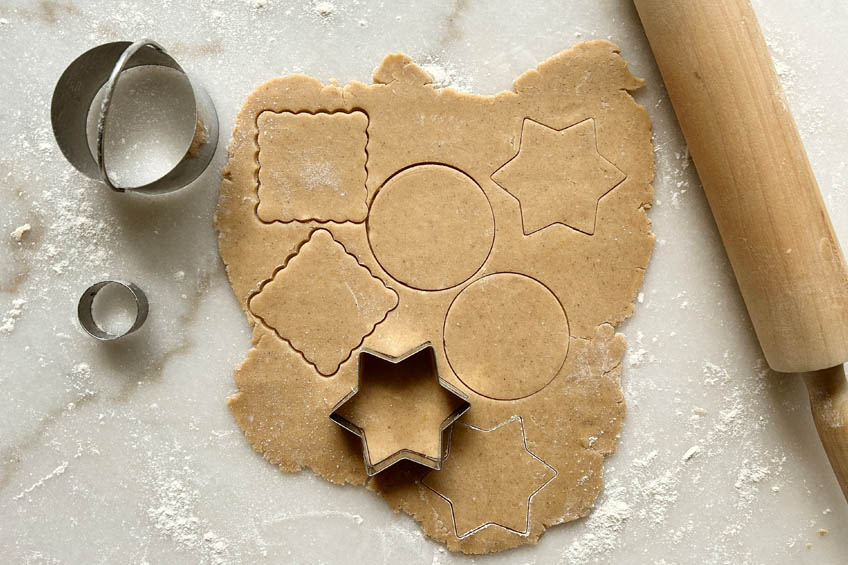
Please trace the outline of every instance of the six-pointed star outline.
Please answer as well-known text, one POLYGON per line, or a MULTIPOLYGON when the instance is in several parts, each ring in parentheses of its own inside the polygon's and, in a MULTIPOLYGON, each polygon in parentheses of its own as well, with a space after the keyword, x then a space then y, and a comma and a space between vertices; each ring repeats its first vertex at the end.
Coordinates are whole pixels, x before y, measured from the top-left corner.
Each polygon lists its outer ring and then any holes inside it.
POLYGON ((546 227, 559 223, 589 235, 594 235, 599 200, 625 180, 626 175, 598 152, 594 119, 589 118, 561 130, 557 130, 528 118, 523 122, 519 148, 516 155, 492 174, 491 179, 519 201, 524 234, 529 235, 546 227))
POLYGON ((459 422, 452 430, 443 469, 437 473, 431 472, 422 481, 423 485, 448 503, 454 523, 454 533, 458 539, 463 539, 489 527, 496 526, 520 535, 528 535, 530 531, 530 512, 533 498, 557 477, 557 470, 528 449, 523 419, 519 416, 512 417, 488 430, 459 422))

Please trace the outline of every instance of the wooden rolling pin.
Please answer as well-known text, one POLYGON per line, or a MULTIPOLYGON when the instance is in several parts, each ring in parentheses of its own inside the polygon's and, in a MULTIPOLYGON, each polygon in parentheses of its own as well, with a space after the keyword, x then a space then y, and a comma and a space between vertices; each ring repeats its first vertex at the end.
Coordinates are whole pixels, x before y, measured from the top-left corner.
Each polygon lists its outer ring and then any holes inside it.
POLYGON ((804 373, 816 427, 846 499, 848 495, 848 389, 842 364, 848 360, 848 270, 766 45, 749 0, 634 0, 709 202, 740 289, 767 362, 775 371, 804 373))

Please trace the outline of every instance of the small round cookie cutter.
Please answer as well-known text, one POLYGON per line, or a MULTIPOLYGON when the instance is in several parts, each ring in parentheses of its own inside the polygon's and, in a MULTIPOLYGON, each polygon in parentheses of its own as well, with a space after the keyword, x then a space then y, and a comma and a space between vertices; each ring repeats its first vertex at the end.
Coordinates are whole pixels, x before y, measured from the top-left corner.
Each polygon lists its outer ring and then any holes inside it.
POLYGON ((79 321, 83 329, 91 336, 102 341, 110 341, 118 339, 136 331, 143 325, 148 315, 149 305, 146 295, 138 286, 131 282, 119 280, 105 280, 96 283, 87 288, 79 299, 77 312, 79 321), (94 319, 92 308, 95 297, 102 289, 111 285, 117 285, 127 290, 134 298, 136 309, 134 322, 128 329, 118 334, 106 331, 99 326, 94 319))
POLYGON ((148 39, 133 42, 122 41, 103 44, 82 54, 69 65, 60 78, 54 90, 51 105, 51 118, 54 135, 59 146, 66 158, 79 171, 90 178, 102 180, 110 189, 120 192, 128 191, 149 194, 170 192, 186 186, 199 177, 212 160, 218 142, 218 121, 214 106, 208 95, 158 43, 148 39), (109 176, 104 155, 104 132, 116 86, 123 71, 140 66, 159 66, 168 67, 182 73, 190 85, 195 107, 196 128, 191 138, 186 140, 186 150, 181 160, 166 174, 148 183, 137 186, 117 186, 109 176), (105 84, 105 91, 99 111, 97 126, 96 153, 90 149, 87 129, 88 117, 93 101, 105 84))

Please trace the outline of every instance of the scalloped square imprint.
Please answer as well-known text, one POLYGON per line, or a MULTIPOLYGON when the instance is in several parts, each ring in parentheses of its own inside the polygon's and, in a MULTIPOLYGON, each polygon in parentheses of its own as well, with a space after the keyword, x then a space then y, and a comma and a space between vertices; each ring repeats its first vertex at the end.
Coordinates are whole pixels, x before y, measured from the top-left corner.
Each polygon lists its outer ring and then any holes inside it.
POLYGON ((258 198, 257 217, 264 222, 318 221, 363 222, 367 214, 366 195, 367 128, 368 120, 364 112, 280 112, 267 111, 259 114, 257 121, 258 139, 258 198))

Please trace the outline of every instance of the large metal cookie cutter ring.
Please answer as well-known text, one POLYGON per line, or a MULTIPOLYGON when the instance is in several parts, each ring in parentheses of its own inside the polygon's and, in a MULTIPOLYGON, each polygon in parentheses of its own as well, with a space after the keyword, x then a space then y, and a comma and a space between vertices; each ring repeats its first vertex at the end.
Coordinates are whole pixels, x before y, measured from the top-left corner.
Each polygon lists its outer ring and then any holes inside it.
POLYGON ((121 192, 160 193, 174 191, 191 183, 205 170, 214 155, 218 138, 218 121, 214 107, 207 93, 196 83, 191 81, 180 65, 156 42, 147 39, 134 42, 113 42, 96 47, 79 56, 64 72, 56 85, 51 104, 51 120, 55 138, 64 155, 75 168, 90 178, 101 180, 113 190, 121 192), (186 139, 186 150, 181 160, 167 173, 154 181, 138 186, 116 186, 109 175, 104 156, 104 133, 115 88, 123 70, 141 66, 162 66, 174 69, 183 74, 190 85, 196 111, 196 128, 190 138, 186 139), (88 117, 93 101, 105 83, 105 88, 97 124, 96 154, 92 154, 87 133, 88 117))

